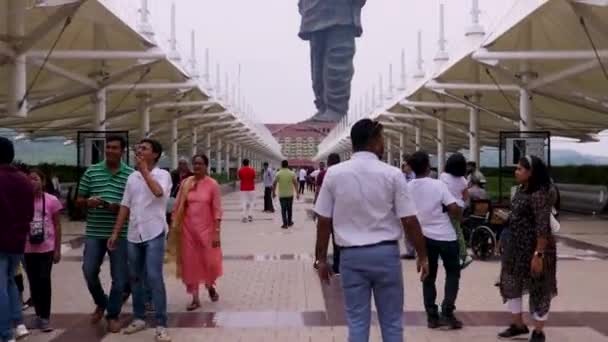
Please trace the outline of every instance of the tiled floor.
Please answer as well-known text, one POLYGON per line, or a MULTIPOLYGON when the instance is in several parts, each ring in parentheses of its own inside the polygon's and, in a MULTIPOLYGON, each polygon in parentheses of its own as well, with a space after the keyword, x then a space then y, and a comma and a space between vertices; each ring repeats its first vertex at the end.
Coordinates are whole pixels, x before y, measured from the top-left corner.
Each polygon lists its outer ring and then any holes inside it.
MULTIPOLYGON (((281 229, 279 214, 260 214, 262 198, 258 197, 254 223, 240 223, 240 201, 237 193, 223 195, 225 214, 222 237, 225 274, 217 285, 222 300, 215 304, 204 297, 201 312, 188 313, 185 309, 189 299, 182 284, 173 276, 170 266, 165 269, 171 332, 174 341, 274 341, 301 342, 346 341, 347 334, 338 277, 327 287, 322 287, 312 267, 315 232, 315 226, 306 213, 311 206, 309 197, 295 204, 294 213, 295 226, 288 230, 281 229)), ((587 218, 563 220, 563 238, 559 246, 560 260, 558 270, 560 296, 553 302, 548 331, 548 341, 608 341, 608 300, 604 300, 608 279, 608 243, 608 222, 598 222, 587 218)), ((467 326, 460 332, 430 331, 426 329, 421 297, 421 288, 412 262, 403 262, 406 292, 405 337, 407 341, 496 341, 496 332, 509 322, 494 283, 500 266, 496 261, 476 262, 463 273, 457 311, 467 326)), ((34 333, 27 341, 153 341, 153 329, 132 336, 106 334, 102 326, 90 326, 86 316, 94 308, 82 277, 81 266, 83 223, 71 222, 64 225, 66 233, 64 260, 53 269, 53 325, 58 329, 50 334, 34 333)), ((110 281, 107 262, 102 269, 101 279, 107 287, 110 281)), ((371 341, 382 341, 375 321, 371 331, 371 341)), ((129 301, 125 306, 123 320, 127 323, 131 309, 129 301)))

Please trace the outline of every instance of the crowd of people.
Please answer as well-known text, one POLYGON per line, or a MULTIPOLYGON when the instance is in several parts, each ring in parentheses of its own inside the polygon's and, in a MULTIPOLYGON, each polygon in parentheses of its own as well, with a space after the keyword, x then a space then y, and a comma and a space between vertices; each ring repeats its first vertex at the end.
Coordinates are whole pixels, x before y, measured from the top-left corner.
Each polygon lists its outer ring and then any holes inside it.
MULTIPOLYGON (((371 318, 371 296, 374 296, 383 342, 403 341, 403 314, 404 292, 398 241, 405 235, 407 248, 404 258, 415 258, 422 285, 422 295, 429 329, 462 329, 463 323, 455 314, 461 271, 471 263, 460 225, 463 213, 471 203, 489 198, 484 188, 485 179, 474 163, 468 163, 462 154, 451 154, 442 173, 432 172, 429 153, 418 151, 406 157, 401 171, 381 161, 384 155, 383 126, 378 122, 363 118, 352 127, 350 136, 354 153, 351 159, 328 169, 319 190, 314 209, 318 217, 315 266, 322 281, 328 283, 338 272, 344 295, 350 342, 368 341, 371 318), (440 258, 445 270, 445 289, 441 307, 437 305, 436 279, 440 258), (334 257, 339 250, 339 266, 329 264, 327 257, 330 234, 334 241, 334 257)), ((526 156, 520 160, 515 172, 515 179, 519 185, 512 199, 510 215, 500 240, 501 272, 498 283, 499 293, 513 317, 508 328, 497 334, 500 339, 528 336, 531 342, 545 342, 544 326, 549 314, 551 301, 557 294, 556 267, 556 248, 552 223, 553 208, 557 205, 558 193, 542 160, 534 156, 526 156), (529 295, 529 305, 534 327, 531 334, 522 317, 523 295, 529 295)))
MULTIPOLYGON (((351 134, 354 155, 344 162, 334 153, 312 173, 304 169, 294 172, 284 160, 276 173, 266 162, 261 173, 264 190, 264 212, 274 213, 273 199, 279 197, 283 230, 293 226, 293 202, 302 195, 302 175, 314 177, 314 210, 317 220, 317 236, 314 267, 324 283, 339 274, 344 294, 350 342, 368 341, 372 293, 376 304, 383 341, 403 341, 403 277, 400 258, 415 258, 422 285, 422 294, 429 329, 460 329, 464 325, 455 314, 462 270, 471 263, 460 225, 463 213, 474 201, 488 198, 483 175, 459 153, 451 155, 441 173, 433 175, 428 152, 418 151, 406 157, 401 170, 383 162, 384 147, 383 128, 380 123, 365 119, 354 124, 351 134), (444 298, 438 306, 436 282, 440 258, 445 272, 444 298), (398 242, 405 235, 406 253, 401 255, 398 242), (327 259, 330 236, 332 240, 333 258, 331 264, 327 259)), ((223 274, 221 245, 222 207, 219 184, 209 176, 209 158, 199 153, 190 160, 181 159, 177 171, 170 173, 157 166, 163 146, 155 140, 143 139, 137 144, 135 169, 122 162, 127 143, 120 135, 106 138, 105 160, 88 168, 80 179, 76 204, 87 209, 82 271, 95 308, 89 320, 96 325, 105 318, 108 332, 133 334, 146 329, 145 312, 155 312, 157 341, 171 341, 167 328, 167 296, 165 286, 165 263, 175 264, 175 273, 192 299, 185 308, 190 311, 201 308, 200 287, 204 286, 211 301, 219 301, 216 282, 223 274), (107 294, 98 276, 105 256, 109 255, 111 284, 107 294), (119 319, 123 305, 132 296, 133 320, 125 329, 119 319)), ((30 328, 51 331, 51 274, 53 265, 61 261, 61 204, 57 197, 45 191, 46 177, 40 170, 19 168, 13 166, 14 150, 11 140, 0 138, 0 215, 6 218, 0 241, 0 302, 8 304, 0 306, 0 339, 7 342, 27 336, 30 328), (31 328, 24 325, 18 272, 22 264, 27 276, 36 318, 31 328)), ((551 222, 558 195, 542 159, 527 155, 520 161, 514 174, 519 186, 512 199, 509 222, 500 239, 501 268, 498 290, 513 317, 508 328, 497 335, 503 339, 529 335, 532 342, 544 342, 544 324, 548 318, 552 298, 557 295, 556 266, 556 248, 551 222), (534 328, 531 334, 522 317, 523 295, 529 295, 534 328)), ((246 158, 238 172, 243 209, 242 222, 253 222, 256 173, 246 158)))

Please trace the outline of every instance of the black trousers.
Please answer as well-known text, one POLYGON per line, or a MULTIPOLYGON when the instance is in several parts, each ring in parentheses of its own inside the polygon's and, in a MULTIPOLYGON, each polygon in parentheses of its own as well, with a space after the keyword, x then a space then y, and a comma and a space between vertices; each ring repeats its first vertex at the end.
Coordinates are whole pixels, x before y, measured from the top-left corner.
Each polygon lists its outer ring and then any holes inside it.
POLYGON ((304 194, 305 187, 306 183, 305 181, 299 181, 299 188, 298 193, 300 194, 304 194))
POLYGON ((31 295, 35 310, 36 315, 43 319, 49 319, 51 310, 51 297, 52 293, 51 284, 51 272, 53 264, 53 260, 54 252, 50 252, 46 253, 25 253, 25 267, 30 288, 31 295))
POLYGON ((280 198, 281 211, 283 223, 284 226, 287 226, 293 223, 292 219, 293 215, 293 197, 283 197, 285 198, 280 198))
POLYGON ((274 210, 272 198, 272 187, 265 187, 264 196, 264 211, 273 212, 274 212, 274 210))
POLYGON ((446 274, 444 294, 444 299, 442 305, 442 314, 451 314, 455 309, 455 304, 459 289, 460 273, 461 271, 459 253, 459 246, 457 241, 439 241, 426 238, 426 243, 429 265, 429 274, 423 283, 423 291, 424 303, 427 314, 434 315, 438 313, 438 308, 436 304, 437 293, 435 284, 437 276, 439 256, 441 258, 446 274))

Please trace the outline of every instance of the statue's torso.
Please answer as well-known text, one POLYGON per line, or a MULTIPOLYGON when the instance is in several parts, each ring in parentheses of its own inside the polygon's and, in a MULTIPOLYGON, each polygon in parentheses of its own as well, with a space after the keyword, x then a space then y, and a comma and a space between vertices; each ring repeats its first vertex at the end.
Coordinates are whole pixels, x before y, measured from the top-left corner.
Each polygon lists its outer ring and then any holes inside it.
POLYGON ((299 0, 298 4, 302 20, 300 31, 300 37, 307 40, 311 33, 328 29, 334 26, 354 26, 357 32, 357 36, 360 36, 362 31, 361 24, 361 9, 365 1, 359 0, 299 0))

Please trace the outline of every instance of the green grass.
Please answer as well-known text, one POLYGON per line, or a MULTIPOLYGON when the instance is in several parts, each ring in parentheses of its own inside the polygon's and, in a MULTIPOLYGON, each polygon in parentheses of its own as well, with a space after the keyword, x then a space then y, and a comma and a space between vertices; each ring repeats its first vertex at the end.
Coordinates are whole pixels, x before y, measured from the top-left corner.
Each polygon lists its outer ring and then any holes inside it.
MULTIPOLYGON (((499 201, 499 176, 489 176, 485 178, 487 182, 485 188, 488 194, 493 201, 499 201)), ((503 190, 503 198, 509 199, 510 194, 510 188, 515 185, 515 181, 513 177, 503 177, 502 181, 503 187, 502 192, 503 190)))

